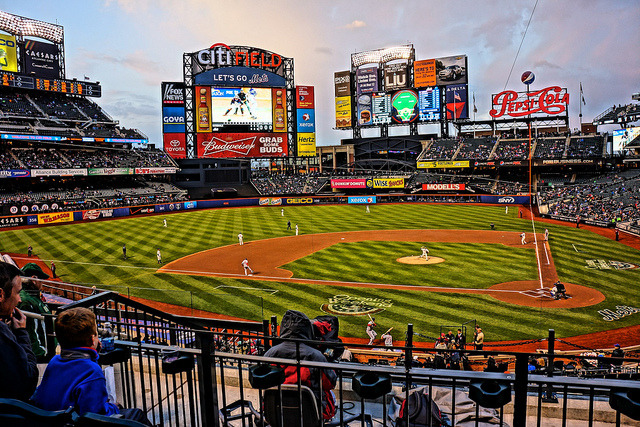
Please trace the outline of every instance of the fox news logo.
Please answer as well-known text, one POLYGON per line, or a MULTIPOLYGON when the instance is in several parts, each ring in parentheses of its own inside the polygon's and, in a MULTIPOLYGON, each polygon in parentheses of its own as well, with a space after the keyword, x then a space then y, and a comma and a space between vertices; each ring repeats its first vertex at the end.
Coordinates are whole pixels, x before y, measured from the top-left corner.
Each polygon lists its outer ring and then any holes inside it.
POLYGON ((163 90, 163 97, 162 101, 166 104, 180 104, 184 103, 184 97, 182 88, 177 87, 172 83, 165 83, 163 90))

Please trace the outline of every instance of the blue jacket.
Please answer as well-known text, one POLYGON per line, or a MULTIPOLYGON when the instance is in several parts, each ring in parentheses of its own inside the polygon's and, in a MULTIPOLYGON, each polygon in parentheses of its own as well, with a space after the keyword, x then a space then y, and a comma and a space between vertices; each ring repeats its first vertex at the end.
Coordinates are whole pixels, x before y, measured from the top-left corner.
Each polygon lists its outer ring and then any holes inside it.
POLYGON ((62 350, 61 355, 54 356, 48 364, 41 382, 32 398, 35 405, 46 410, 64 410, 70 407, 74 407, 75 411, 81 414, 88 412, 106 415, 119 414, 116 404, 108 402, 105 376, 97 361, 98 355, 95 350, 85 347, 62 350))

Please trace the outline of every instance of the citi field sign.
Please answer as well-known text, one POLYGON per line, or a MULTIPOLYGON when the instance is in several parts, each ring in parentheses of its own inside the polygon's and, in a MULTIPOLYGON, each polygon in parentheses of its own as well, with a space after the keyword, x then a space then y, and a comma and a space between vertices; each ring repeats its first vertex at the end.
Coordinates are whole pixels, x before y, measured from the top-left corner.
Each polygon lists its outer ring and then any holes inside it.
POLYGON ((494 118, 498 118, 506 115, 512 117, 521 117, 533 114, 541 114, 556 115, 564 113, 567 111, 569 100, 569 95, 566 88, 562 88, 558 86, 552 86, 535 91, 525 92, 517 92, 509 90, 504 91, 492 96, 492 108, 489 113, 494 118))
POLYGON ((196 59, 198 63, 204 67, 209 67, 216 68, 234 66, 243 66, 255 68, 276 69, 282 65, 283 61, 281 55, 256 48, 250 48, 234 46, 229 46, 223 43, 215 43, 210 48, 201 50, 196 53, 196 59))

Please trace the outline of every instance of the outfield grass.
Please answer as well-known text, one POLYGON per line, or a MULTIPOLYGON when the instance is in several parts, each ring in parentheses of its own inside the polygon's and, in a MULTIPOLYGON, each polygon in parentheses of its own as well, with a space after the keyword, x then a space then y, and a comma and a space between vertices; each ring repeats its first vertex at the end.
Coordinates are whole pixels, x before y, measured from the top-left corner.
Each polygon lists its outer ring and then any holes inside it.
MULTIPOLYGON (((406 323, 413 323, 416 331, 431 336, 437 334, 441 325, 454 325, 475 319, 482 325, 488 340, 537 338, 545 336, 550 327, 561 337, 591 332, 640 323, 640 313, 612 322, 604 322, 596 311, 622 305, 640 307, 637 285, 640 281, 640 270, 596 270, 586 268, 586 259, 618 260, 640 264, 640 252, 582 229, 537 223, 540 233, 546 226, 550 231, 553 256, 561 280, 596 288, 605 294, 607 300, 595 306, 576 309, 555 309, 529 308, 502 303, 486 295, 434 293, 363 288, 352 288, 237 279, 202 277, 156 273, 156 247, 161 249, 165 263, 201 250, 237 243, 237 234, 243 232, 245 242, 294 234, 286 229, 287 220, 299 225, 302 234, 358 230, 401 229, 436 229, 487 230, 492 221, 498 230, 531 232, 531 222, 517 217, 516 209, 505 215, 504 208, 467 205, 373 205, 369 215, 358 205, 285 207, 285 217, 280 216, 280 207, 225 209, 189 212, 0 232, 0 252, 25 253, 30 243, 36 255, 45 260, 55 260, 63 280, 117 290, 122 293, 258 320, 275 315, 279 317, 289 308, 297 308, 312 317, 323 314, 319 308, 335 295, 389 299, 392 305, 376 316, 381 329, 406 330, 406 323), (121 248, 126 242, 129 259, 123 261, 121 248), (162 227, 162 218, 167 218, 169 227, 162 227)), ((456 261, 427 266, 398 265, 394 260, 402 255, 419 255, 419 244, 403 242, 360 242, 333 246, 287 265, 298 277, 397 284, 482 288, 508 280, 536 280, 537 274, 534 250, 493 245, 428 243, 432 254, 456 261)), ((366 318, 360 316, 341 316, 341 335, 365 337, 366 318)))

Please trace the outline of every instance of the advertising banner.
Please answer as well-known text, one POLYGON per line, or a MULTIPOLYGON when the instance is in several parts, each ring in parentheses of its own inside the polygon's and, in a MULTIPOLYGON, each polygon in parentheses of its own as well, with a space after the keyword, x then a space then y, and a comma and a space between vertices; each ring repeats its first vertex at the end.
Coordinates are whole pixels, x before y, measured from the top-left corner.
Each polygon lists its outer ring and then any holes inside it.
POLYGON ((58 223, 73 222, 73 212, 61 212, 59 213, 53 213, 39 214, 37 215, 38 219, 38 225, 58 223))
POLYGON ((197 105, 195 118, 196 122, 196 132, 211 132, 211 87, 195 87, 194 94, 194 104, 197 105))
POLYGON ((508 196, 488 195, 486 196, 480 196, 480 203, 489 203, 510 204, 525 204, 529 203, 529 196, 508 196))
POLYGON ((28 203, 30 204, 13 205, 9 207, 6 204, 2 211, 7 211, 8 207, 8 214, 15 215, 19 213, 26 214, 30 212, 34 213, 42 211, 47 211, 50 209, 57 210, 59 206, 57 203, 52 203, 50 207, 47 203, 38 204, 36 203, 28 203))
POLYGON ((408 83, 407 68, 407 63, 397 63, 395 64, 384 64, 384 88, 386 91, 399 89, 407 87, 408 83))
POLYGON ((418 95, 414 90, 404 89, 406 90, 401 90, 394 93, 391 99, 391 116, 392 122, 397 123, 404 124, 417 121, 419 114, 418 95))
POLYGON ((165 133, 163 136, 163 144, 165 152, 173 158, 186 158, 186 138, 185 133, 165 133))
POLYGON ((357 114, 357 125, 368 125, 372 124, 372 94, 361 94, 357 96, 357 104, 356 108, 357 114))
POLYGON ((254 68, 233 66, 215 69, 204 72, 195 76, 195 84, 203 86, 235 86, 270 87, 282 87, 286 86, 286 82, 285 78, 269 71, 254 68))
POLYGON ((440 108, 441 104, 440 99, 440 87, 433 87, 427 88, 418 92, 419 103, 419 117, 420 121, 433 121, 440 120, 440 108))
POLYGON ((316 137, 315 133, 297 133, 297 155, 304 157, 312 157, 316 155, 316 137))
POLYGON ((435 61, 437 75, 436 76, 436 84, 439 86, 454 84, 464 84, 468 83, 467 74, 467 59, 466 55, 460 55, 454 56, 436 58, 435 61))
POLYGON ((95 176, 104 175, 108 176, 121 175, 131 175, 135 172, 133 168, 88 168, 88 176, 95 176))
POLYGON ((294 198, 283 198, 283 201, 285 205, 298 205, 313 204, 313 198, 311 197, 298 197, 294 198))
POLYGON ((163 115, 163 133, 184 133, 186 129, 185 124, 185 107, 162 107, 163 115))
POLYGON ((351 79, 349 71, 342 71, 334 73, 334 82, 335 96, 336 98, 340 97, 344 97, 351 96, 351 79))
POLYGON ((278 206, 282 205, 282 199, 278 197, 279 198, 260 198, 258 204, 261 206, 278 206))
POLYGON ((0 178, 19 178, 30 177, 31 175, 30 170, 22 170, 18 169, 18 170, 13 169, 11 170, 0 170, 0 178))
POLYGON ((204 158, 275 157, 285 156, 288 154, 287 135, 282 133, 206 133, 197 135, 197 157, 204 158))
POLYGON ((114 209, 95 209, 91 210, 82 210, 82 220, 95 220, 101 218, 112 218, 114 215, 114 209))
POLYGON ((352 127, 351 101, 351 97, 348 96, 341 97, 335 98, 336 126, 338 128, 352 127))
POLYGON ((346 189, 353 188, 362 189, 367 188, 366 179, 331 179, 331 188, 342 189, 346 189))
POLYGON ((436 66, 435 59, 431 59, 427 60, 415 61, 414 66, 414 86, 419 88, 424 87, 430 87, 436 85, 436 66))
POLYGON ((286 94, 285 89, 277 88, 272 89, 272 109, 273 113, 272 117, 273 131, 276 132, 286 132, 288 127, 287 124, 286 98, 286 94))
POLYGON ((429 191, 465 191, 465 183, 454 184, 450 184, 424 183, 422 185, 422 190, 429 191))
POLYGON ((375 178, 367 180, 367 187, 372 188, 384 189, 395 188, 404 188, 405 184, 404 182, 404 178, 375 178))
POLYGON ((417 164, 417 168, 425 168, 429 169, 434 168, 464 168, 469 167, 469 161, 418 161, 417 164))
POLYGON ((387 124, 391 122, 391 95, 382 93, 380 94, 374 94, 372 97, 372 110, 373 120, 372 120, 374 124, 387 124))
POLYGON ((17 56, 16 41, 15 36, 8 35, 4 34, 0 34, 0 71, 17 72, 17 56))
POLYGON ((564 113, 567 111, 569 100, 569 95, 566 88, 562 88, 558 86, 552 86, 540 90, 527 92, 504 91, 492 96, 492 108, 489 113, 491 117, 496 118, 506 115, 512 117, 521 117, 533 114, 540 115, 556 115, 564 113))
POLYGON ((162 82, 162 106, 184 106, 184 82, 162 82))
POLYGON ((127 208, 129 209, 129 215, 145 214, 154 213, 155 211, 155 205, 150 205, 146 206, 139 206, 127 208))
POLYGON ((47 78, 60 78, 59 56, 59 52, 58 48, 55 44, 26 39, 24 45, 24 63, 25 65, 24 74, 47 78))
POLYGON ((315 132, 315 109, 297 109, 297 132, 310 133, 315 132))
POLYGON ((27 225, 27 217, 25 216, 11 216, 9 217, 4 217, 0 218, 0 228, 16 227, 19 226, 27 225))
POLYGON ((48 176, 87 176, 87 169, 79 169, 70 168, 66 169, 31 169, 31 177, 48 176))
POLYGON ((375 204, 376 202, 376 196, 361 196, 351 197, 352 196, 348 197, 348 203, 351 204, 375 204))
POLYGON ((355 74, 356 78, 356 92, 358 95, 364 93, 369 93, 378 91, 378 67, 368 67, 364 68, 357 69, 355 74))
POLYGON ((467 84, 461 84, 459 85, 452 85, 446 86, 446 90, 445 94, 447 119, 451 120, 454 119, 465 119, 469 118, 468 97, 467 84))
POLYGON ((143 175, 152 174, 174 174, 177 172, 177 168, 173 167, 155 167, 151 168, 135 168, 135 174, 145 174, 143 175))
POLYGON ((308 108, 311 109, 315 108, 314 95, 314 86, 296 86, 296 107, 299 109, 304 109, 308 108))

